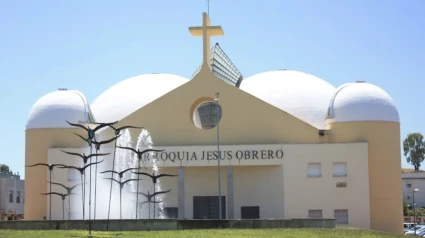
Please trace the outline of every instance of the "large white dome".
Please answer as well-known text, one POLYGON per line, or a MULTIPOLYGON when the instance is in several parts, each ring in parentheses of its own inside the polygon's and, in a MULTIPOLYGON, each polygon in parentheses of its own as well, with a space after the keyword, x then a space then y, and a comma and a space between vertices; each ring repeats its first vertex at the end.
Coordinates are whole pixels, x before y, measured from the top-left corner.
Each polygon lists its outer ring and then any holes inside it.
POLYGON ((332 122, 370 121, 380 121, 399 122, 399 116, 398 111, 394 102, 388 93, 387 93, 382 89, 372 84, 361 81, 362 82, 348 83, 340 86, 335 92, 330 102, 328 115, 328 119, 332 122))
POLYGON ((126 117, 132 113, 180 86, 188 82, 188 79, 183 77, 170 74, 144 74, 124 80, 112 86, 95 99, 91 106, 92 111, 97 122, 110 122, 120 120, 126 117))
POLYGON ((65 121, 67 120, 72 123, 83 122, 87 122, 89 119, 89 115, 90 111, 85 97, 81 92, 74 90, 59 89, 61 90, 54 91, 47 94, 38 99, 31 109, 29 115, 25 129, 57 128, 68 128, 72 127, 65 121))
POLYGON ((258 74, 243 80, 240 88, 256 97, 300 119, 319 129, 324 129, 327 110, 330 100, 336 88, 324 80, 312 75, 301 72, 289 70, 277 70, 258 74))

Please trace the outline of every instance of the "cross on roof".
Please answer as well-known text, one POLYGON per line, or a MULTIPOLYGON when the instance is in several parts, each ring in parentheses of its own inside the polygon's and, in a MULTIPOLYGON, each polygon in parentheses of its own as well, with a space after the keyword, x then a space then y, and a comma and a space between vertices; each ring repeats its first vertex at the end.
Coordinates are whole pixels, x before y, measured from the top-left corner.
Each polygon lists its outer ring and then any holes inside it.
POLYGON ((194 27, 189 27, 189 30, 193 37, 194 36, 202 36, 203 38, 203 64, 205 64, 209 66, 210 56, 210 37, 213 36, 223 36, 224 34, 223 30, 221 26, 210 26, 210 20, 208 14, 204 12, 203 15, 203 24, 202 26, 194 27))

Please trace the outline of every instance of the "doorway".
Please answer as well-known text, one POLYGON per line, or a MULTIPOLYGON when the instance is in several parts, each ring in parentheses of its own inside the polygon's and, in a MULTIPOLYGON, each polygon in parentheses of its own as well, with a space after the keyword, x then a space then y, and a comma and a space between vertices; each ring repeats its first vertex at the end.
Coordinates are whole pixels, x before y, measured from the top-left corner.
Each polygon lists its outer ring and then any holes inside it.
MULTIPOLYGON (((219 217, 219 205, 218 200, 219 202, 218 196, 194 196, 193 199, 193 219, 218 219, 219 217)), ((225 196, 221 196, 222 214, 222 219, 226 219, 226 200, 225 196)))

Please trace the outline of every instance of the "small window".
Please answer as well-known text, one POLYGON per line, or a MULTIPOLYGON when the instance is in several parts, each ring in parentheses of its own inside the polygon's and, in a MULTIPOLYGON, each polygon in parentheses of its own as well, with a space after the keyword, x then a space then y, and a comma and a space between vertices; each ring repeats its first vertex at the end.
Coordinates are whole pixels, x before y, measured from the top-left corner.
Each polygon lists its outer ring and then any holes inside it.
POLYGON ((321 177, 321 164, 319 163, 309 163, 308 166, 308 177, 321 177))
POLYGON ((178 217, 178 208, 176 207, 165 207, 164 210, 165 215, 167 219, 177 219, 178 217))
POLYGON ((317 219, 321 219, 322 217, 322 210, 310 210, 308 211, 309 213, 309 218, 317 219))
POLYGON ((16 203, 20 203, 21 198, 20 197, 20 191, 17 191, 16 203))
POLYGON ((13 203, 13 199, 14 201, 13 196, 14 198, 13 194, 13 190, 9 190, 9 203, 13 203))
POLYGON ((348 211, 349 210, 345 209, 334 210, 334 215, 336 220, 336 224, 348 224, 348 211))
POLYGON ((345 177, 347 176, 347 172, 346 163, 344 162, 337 162, 339 163, 334 163, 333 166, 333 176, 336 177, 345 177))
POLYGON ((243 206, 245 207, 241 207, 241 219, 259 219, 260 217, 260 213, 259 206, 243 206))

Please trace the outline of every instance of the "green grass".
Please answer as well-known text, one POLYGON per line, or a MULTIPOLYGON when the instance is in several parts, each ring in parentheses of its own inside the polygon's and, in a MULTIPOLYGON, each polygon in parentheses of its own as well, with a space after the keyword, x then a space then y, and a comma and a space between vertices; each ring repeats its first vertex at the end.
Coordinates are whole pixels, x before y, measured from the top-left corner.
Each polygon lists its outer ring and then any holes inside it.
MULTIPOLYGON (((374 232, 365 230, 349 228, 338 228, 336 229, 225 229, 203 230, 189 230, 167 231, 153 231, 131 232, 92 232, 92 237, 104 238, 111 237, 115 238, 128 237, 165 238, 208 238, 213 237, 252 238, 259 238, 263 237, 272 238, 282 237, 293 238, 349 238, 353 237, 370 238, 387 238, 404 237, 400 235, 396 235, 380 232, 374 232)), ((2 230, 0 230, 0 238, 33 238, 37 237, 50 238, 73 237, 77 238, 82 237, 88 237, 88 231, 63 231, 65 230, 57 231, 56 230, 48 231, 2 230)))

